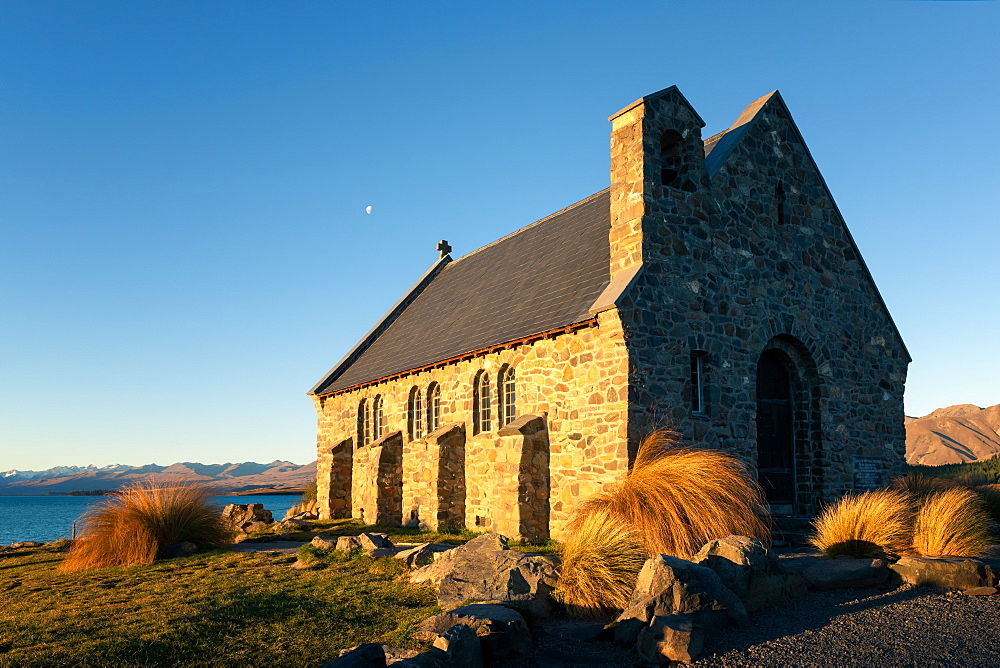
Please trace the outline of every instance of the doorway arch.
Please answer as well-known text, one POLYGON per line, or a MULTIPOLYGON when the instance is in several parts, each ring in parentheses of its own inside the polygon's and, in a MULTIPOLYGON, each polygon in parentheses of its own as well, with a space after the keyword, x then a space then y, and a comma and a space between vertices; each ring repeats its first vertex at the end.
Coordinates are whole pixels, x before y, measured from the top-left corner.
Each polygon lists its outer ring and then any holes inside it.
POLYGON ((821 489, 823 476, 819 411, 820 385, 813 358, 803 343, 787 334, 772 338, 758 358, 756 373, 756 447, 758 479, 772 512, 777 515, 811 513, 818 510, 816 499, 821 489))

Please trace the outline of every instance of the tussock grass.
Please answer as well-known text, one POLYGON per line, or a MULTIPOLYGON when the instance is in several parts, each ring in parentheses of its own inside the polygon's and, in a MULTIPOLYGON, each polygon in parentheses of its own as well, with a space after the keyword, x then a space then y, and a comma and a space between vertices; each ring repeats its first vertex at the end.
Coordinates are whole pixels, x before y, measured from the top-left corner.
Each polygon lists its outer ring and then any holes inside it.
POLYGON ((181 542, 190 542, 200 548, 225 545, 232 536, 222 523, 219 509, 212 505, 207 490, 193 486, 168 486, 141 484, 127 488, 97 504, 83 519, 82 535, 71 547, 68 557, 60 566, 61 570, 72 571, 104 567, 149 564, 162 557, 167 546, 181 542))
POLYGON ((922 475, 918 473, 911 472, 902 477, 897 478, 889 485, 890 489, 898 490, 908 493, 918 504, 928 497, 939 492, 960 486, 960 483, 953 479, 934 478, 922 475))
POLYGON ((730 453, 677 446, 674 433, 660 430, 651 434, 641 444, 632 470, 615 490, 583 503, 579 511, 585 513, 603 510, 633 529, 650 555, 665 554, 689 559, 707 542, 730 535, 744 535, 769 542, 770 532, 765 520, 768 516, 762 492, 749 473, 745 464, 730 453))
POLYGON ((909 551, 912 537, 913 497, 901 489, 881 489, 844 497, 824 510, 813 522, 814 533, 808 541, 828 557, 842 555, 867 558, 894 558, 909 551))
POLYGON ((918 554, 926 556, 945 556, 978 557, 984 555, 992 546, 993 538, 991 534, 989 517, 982 499, 975 491, 955 486, 933 494, 926 498, 917 510, 914 521, 913 548, 918 554))
POLYGON ((568 529, 569 537, 563 545, 561 553, 562 562, 559 580, 555 592, 555 597, 564 604, 571 615, 581 618, 594 618, 627 607, 639 572, 647 557, 646 550, 642 545, 636 532, 619 518, 613 516, 606 508, 597 507, 585 512, 576 514, 568 529))

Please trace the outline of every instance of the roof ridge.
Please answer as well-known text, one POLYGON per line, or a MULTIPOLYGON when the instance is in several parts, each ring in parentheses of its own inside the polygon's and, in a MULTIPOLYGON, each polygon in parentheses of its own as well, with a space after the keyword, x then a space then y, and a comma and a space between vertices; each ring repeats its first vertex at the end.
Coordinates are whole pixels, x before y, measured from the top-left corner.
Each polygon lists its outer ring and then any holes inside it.
POLYGON ((514 231, 492 242, 474 250, 454 260, 452 264, 456 264, 482 251, 498 244, 525 231, 564 213, 576 207, 590 202, 605 193, 610 191, 610 186, 601 191, 585 198, 536 221, 514 231))

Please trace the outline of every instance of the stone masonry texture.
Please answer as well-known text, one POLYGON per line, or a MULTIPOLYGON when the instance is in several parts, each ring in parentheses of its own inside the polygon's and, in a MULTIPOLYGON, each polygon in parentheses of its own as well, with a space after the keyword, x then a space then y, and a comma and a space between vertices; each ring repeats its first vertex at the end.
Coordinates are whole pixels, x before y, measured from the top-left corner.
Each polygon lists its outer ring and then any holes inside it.
POLYGON ((643 99, 612 117, 608 279, 635 275, 624 291, 587 321, 564 330, 314 398, 318 419, 318 501, 322 515, 434 529, 462 526, 532 539, 562 538, 577 503, 611 488, 627 473, 642 437, 658 427, 674 428, 683 443, 729 450, 755 466, 758 456, 757 367, 765 353, 780 361, 789 378, 794 456, 791 471, 795 498, 778 511, 811 514, 822 504, 858 487, 862 467, 883 481, 902 470, 905 438, 902 403, 908 355, 835 204, 780 96, 776 92, 753 103, 724 137, 702 141, 702 120, 674 87, 643 99), (473 415, 475 378, 483 370, 496 380, 504 367, 516 370, 516 417, 505 426, 494 411, 492 427, 479 433, 473 415), (433 382, 440 386, 440 428, 414 437, 407 409, 412 387, 424 393, 433 382), (384 436, 369 445, 359 445, 359 402, 381 396, 385 417, 384 436), (692 401, 692 354, 703 359, 703 404, 695 411, 692 401))

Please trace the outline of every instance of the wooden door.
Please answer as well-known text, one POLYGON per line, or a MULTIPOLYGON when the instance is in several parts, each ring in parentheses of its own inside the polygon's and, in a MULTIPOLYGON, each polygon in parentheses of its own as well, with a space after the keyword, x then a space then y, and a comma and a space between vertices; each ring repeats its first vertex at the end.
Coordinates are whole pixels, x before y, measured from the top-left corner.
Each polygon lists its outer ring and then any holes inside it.
POLYGON ((793 406, 789 373, 779 351, 767 351, 760 358, 757 370, 757 448, 759 481, 764 490, 768 502, 773 505, 794 504, 794 457, 793 406))

